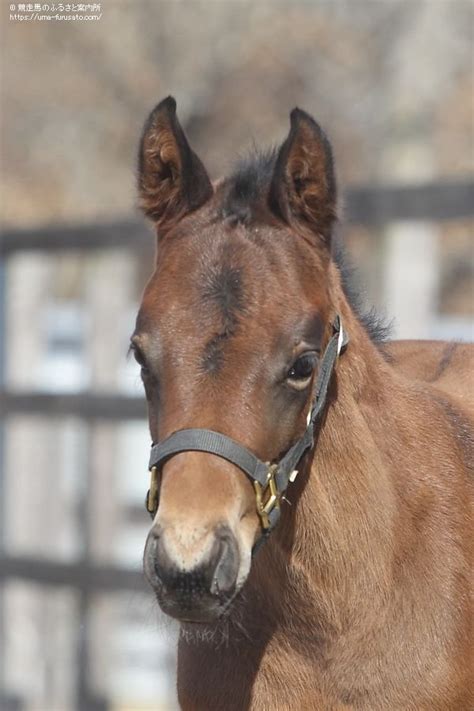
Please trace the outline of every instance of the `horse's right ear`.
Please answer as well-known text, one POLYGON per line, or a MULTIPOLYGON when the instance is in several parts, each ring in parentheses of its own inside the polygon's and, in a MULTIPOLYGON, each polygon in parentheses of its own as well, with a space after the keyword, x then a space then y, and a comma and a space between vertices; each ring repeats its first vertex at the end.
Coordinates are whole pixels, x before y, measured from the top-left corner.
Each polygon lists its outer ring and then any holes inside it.
POLYGON ((175 225, 184 216, 202 206, 213 195, 213 189, 206 171, 200 160, 190 147, 176 115, 176 100, 170 96, 159 103, 151 113, 145 124, 139 148, 138 173, 138 181, 139 203, 146 216, 152 219, 157 225, 159 233, 165 232, 175 225))

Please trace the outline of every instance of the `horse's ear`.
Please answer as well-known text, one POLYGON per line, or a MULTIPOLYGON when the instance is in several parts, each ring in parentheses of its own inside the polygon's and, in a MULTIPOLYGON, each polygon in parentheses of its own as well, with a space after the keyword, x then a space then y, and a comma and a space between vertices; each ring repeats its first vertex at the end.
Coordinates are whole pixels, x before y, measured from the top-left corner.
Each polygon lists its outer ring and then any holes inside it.
POLYGON ((277 215, 289 224, 300 221, 329 243, 331 234, 331 228, 336 216, 336 189, 331 146, 320 126, 304 111, 296 108, 291 112, 290 119, 291 123, 289 135, 279 150, 270 189, 270 206, 277 215))
POLYGON ((138 177, 139 204, 145 214, 157 224, 159 232, 165 232, 187 214, 201 207, 213 194, 213 189, 206 171, 200 160, 190 147, 176 115, 176 100, 170 96, 159 103, 151 113, 145 124, 139 148, 138 177))

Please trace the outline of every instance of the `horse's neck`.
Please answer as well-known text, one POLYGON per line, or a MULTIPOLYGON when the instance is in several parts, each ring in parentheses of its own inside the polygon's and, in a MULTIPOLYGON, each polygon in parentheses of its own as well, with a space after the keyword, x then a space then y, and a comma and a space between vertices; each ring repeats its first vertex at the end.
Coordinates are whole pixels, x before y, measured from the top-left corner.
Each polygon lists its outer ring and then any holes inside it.
MULTIPOLYGON (((287 616, 292 627, 299 618, 302 626, 319 621, 322 637, 329 638, 346 625, 347 618, 357 610, 357 615, 373 614, 374 606, 383 604, 389 583, 393 552, 393 534, 396 515, 396 502, 392 481, 392 473, 387 467, 374 433, 385 418, 388 425, 393 416, 387 391, 390 387, 391 370, 364 334, 360 333, 342 357, 337 367, 335 395, 321 429, 312 462, 293 491, 288 491, 288 499, 297 498, 294 507, 287 515, 269 558, 282 559, 281 566, 285 579, 279 599, 282 625, 287 616)), ((267 578, 270 586, 272 575, 269 571, 267 578)))

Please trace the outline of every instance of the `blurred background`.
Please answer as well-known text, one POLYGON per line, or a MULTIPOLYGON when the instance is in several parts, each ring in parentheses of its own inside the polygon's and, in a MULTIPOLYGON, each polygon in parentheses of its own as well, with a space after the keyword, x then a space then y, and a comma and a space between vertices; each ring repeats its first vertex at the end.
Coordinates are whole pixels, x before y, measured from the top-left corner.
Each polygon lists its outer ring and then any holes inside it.
POLYGON ((1 129, 2 231, 0 257, 0 711, 146 711, 175 708, 175 629, 161 618, 141 576, 141 555, 150 520, 142 507, 147 486, 148 430, 137 366, 125 357, 141 291, 153 265, 153 236, 135 209, 135 156, 141 127, 152 105, 171 92, 177 99, 180 118, 192 144, 215 179, 250 147, 281 142, 288 131, 288 113, 296 104, 315 115, 333 142, 343 202, 342 232, 364 285, 366 300, 393 318, 396 337, 472 339, 474 305, 473 214, 474 111, 473 76, 474 4, 469 0, 336 0, 297 2, 105 0, 85 13, 97 20, 18 20, 5 0, 1 4, 1 129))

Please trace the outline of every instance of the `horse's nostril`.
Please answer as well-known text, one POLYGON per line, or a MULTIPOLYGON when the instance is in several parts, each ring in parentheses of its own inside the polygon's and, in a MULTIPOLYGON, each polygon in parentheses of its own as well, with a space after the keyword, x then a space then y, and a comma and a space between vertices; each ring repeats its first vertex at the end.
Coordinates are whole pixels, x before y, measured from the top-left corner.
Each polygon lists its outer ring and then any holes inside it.
POLYGON ((214 558, 214 570, 210 587, 210 592, 214 595, 231 592, 235 587, 239 564, 238 546, 234 536, 228 530, 221 532, 218 537, 219 543, 217 550, 217 554, 214 558))
POLYGON ((154 586, 161 585, 164 581, 163 577, 167 570, 172 569, 172 564, 163 545, 163 538, 161 528, 155 526, 150 530, 145 547, 144 556, 144 572, 150 583, 154 586))

